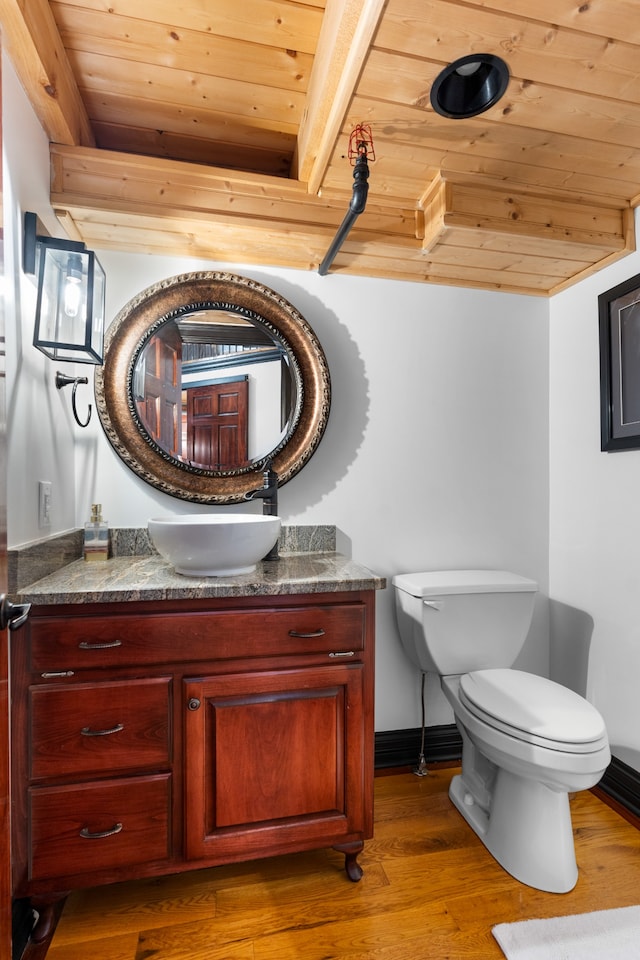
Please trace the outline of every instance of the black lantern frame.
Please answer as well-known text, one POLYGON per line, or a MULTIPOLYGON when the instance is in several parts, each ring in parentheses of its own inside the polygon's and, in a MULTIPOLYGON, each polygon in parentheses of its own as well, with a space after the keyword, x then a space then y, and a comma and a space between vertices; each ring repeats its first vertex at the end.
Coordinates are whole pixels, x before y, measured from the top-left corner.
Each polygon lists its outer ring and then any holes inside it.
POLYGON ((37 276, 37 298, 33 345, 51 360, 102 365, 104 356, 105 295, 105 273, 97 257, 84 243, 56 238, 38 232, 39 222, 35 213, 26 212, 24 220, 23 266, 25 273, 37 276))

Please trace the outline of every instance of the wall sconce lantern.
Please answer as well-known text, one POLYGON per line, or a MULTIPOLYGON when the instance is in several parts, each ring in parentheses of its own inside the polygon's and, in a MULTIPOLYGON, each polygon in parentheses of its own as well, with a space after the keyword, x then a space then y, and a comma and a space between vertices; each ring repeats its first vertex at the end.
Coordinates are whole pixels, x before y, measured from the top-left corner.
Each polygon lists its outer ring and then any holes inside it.
POLYGON ((24 218, 24 235, 23 268, 25 273, 37 276, 37 303, 33 345, 51 359, 61 361, 102 364, 104 353, 105 273, 95 254, 87 249, 84 243, 38 235, 36 214, 27 212, 24 218))

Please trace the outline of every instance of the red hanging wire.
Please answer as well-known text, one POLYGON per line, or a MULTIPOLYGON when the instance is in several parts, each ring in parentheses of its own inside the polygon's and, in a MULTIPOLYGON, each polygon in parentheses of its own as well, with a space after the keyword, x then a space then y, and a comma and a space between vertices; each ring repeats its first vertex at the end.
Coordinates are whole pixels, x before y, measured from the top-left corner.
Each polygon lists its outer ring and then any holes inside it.
POLYGON ((360 155, 364 154, 368 160, 375 160, 375 154, 370 125, 364 124, 357 124, 351 133, 349 142, 348 157, 353 166, 360 155))

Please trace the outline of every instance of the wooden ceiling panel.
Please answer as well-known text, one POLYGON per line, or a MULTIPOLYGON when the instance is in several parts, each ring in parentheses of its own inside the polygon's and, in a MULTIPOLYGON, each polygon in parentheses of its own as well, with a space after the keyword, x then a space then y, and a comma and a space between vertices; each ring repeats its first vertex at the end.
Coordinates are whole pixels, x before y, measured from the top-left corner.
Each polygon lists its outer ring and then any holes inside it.
POLYGON ((377 160, 370 165, 370 192, 381 191, 385 197, 419 198, 425 188, 421 170, 441 171, 461 179, 471 176, 495 178, 496 184, 511 183, 516 189, 546 190, 552 195, 568 195, 588 203, 594 197, 625 205, 640 180, 640 152, 631 148, 621 152, 617 147, 594 140, 580 140, 567 136, 550 137, 543 131, 503 126, 478 120, 449 122, 433 113, 423 114, 409 108, 396 107, 386 113, 386 120, 381 120, 382 108, 357 98, 352 103, 352 113, 342 133, 342 150, 336 153, 325 175, 324 192, 341 187, 349 190, 351 173, 345 157, 350 130, 358 117, 372 126, 377 160), (391 180, 400 180, 392 187, 388 186, 391 180), (415 171, 415 183, 411 179, 411 170, 415 171))
MULTIPOLYGON (((210 142, 214 148, 217 143, 226 144, 236 144, 239 152, 244 149, 259 148, 265 151, 290 154, 295 147, 296 137, 296 128, 294 124, 275 130, 273 126, 257 117, 249 117, 241 122, 238 117, 231 119, 229 115, 192 105, 175 105, 168 124, 167 106, 161 101, 146 100, 145 111, 138 117, 139 129, 145 129, 152 133, 170 133, 175 136, 191 137, 210 142)), ((100 119, 93 122, 94 132, 102 125, 124 128, 123 138, 127 137, 127 131, 136 129, 127 98, 110 93, 95 94, 84 91, 84 96, 88 111, 99 115, 100 119)), ((247 167, 238 162, 237 167, 247 167)), ((188 156, 184 159, 198 159, 188 156)))
POLYGON ((314 54, 321 25, 324 3, 319 0, 301 3, 290 0, 218 0, 213 4, 208 0, 192 0, 187 4, 177 3, 173 0, 112 0, 107 4, 102 0, 65 0, 64 4, 51 1, 50 5, 56 17, 65 17, 67 29, 74 30, 74 10, 98 12, 108 11, 109 16, 130 18, 145 23, 164 24, 176 30, 185 29, 233 41, 246 41, 249 37, 253 43, 314 54))
POLYGON ((609 37, 634 43, 640 43, 640 25, 636 0, 574 0, 535 0, 535 6, 532 10, 531 0, 482 0, 476 5, 492 10, 498 10, 516 15, 520 18, 532 18, 534 13, 537 20, 554 24, 603 37, 609 37))
MULTIPOLYGON (((640 90, 640 76, 636 82, 633 101, 603 97, 591 93, 554 86, 547 81, 539 82, 512 74, 508 88, 502 100, 484 114, 485 122, 500 124, 500 128, 516 125, 532 130, 541 130, 547 133, 583 137, 588 124, 591 139, 620 145, 640 146, 640 103, 636 99, 640 90)), ((441 69, 441 64, 374 50, 370 56, 359 86, 359 97, 375 102, 375 109, 383 113, 388 103, 424 111, 431 121, 434 114, 429 102, 430 87, 441 69)), ((460 121, 448 121, 450 126, 460 121)))
MULTIPOLYGON (((575 90, 639 102, 637 46, 624 37, 616 42, 608 32, 603 36, 559 27, 557 18, 552 17, 550 22, 532 18, 533 8, 529 0, 525 3, 526 13, 517 13, 513 4, 491 4, 491 9, 478 5, 469 5, 452 16, 453 5, 447 0, 399 0, 392 4, 380 27, 376 39, 377 48, 435 62, 442 66, 460 56, 476 52, 491 53, 508 58, 510 69, 514 76, 569 90, 575 90), (495 12, 504 7, 504 15, 495 12)), ((535 13, 539 17, 539 6, 536 2, 535 13)))
POLYGON ((352 196, 353 166, 348 157, 350 135, 358 124, 369 124, 373 140, 367 205, 340 248, 330 271, 549 295, 634 248, 632 207, 640 201, 640 6, 633 0, 395 0, 193 0, 182 7, 171 0, 0 0, 5 43, 51 142, 52 202, 74 233, 93 246, 180 254, 227 262, 272 264, 316 271, 342 222, 352 196), (430 89, 441 68, 461 56, 495 53, 506 61, 511 76, 505 96, 487 112, 465 120, 444 119, 430 107, 430 89))
POLYGON ((239 140, 244 138, 245 143, 224 141, 224 121, 200 123, 196 126, 186 117, 185 122, 185 132, 170 132, 162 129, 136 128, 119 123, 114 124, 94 122, 93 127, 98 146, 103 149, 171 159, 251 171, 259 170, 276 177, 288 177, 296 138, 280 136, 281 149, 269 143, 275 139, 270 135, 264 137, 253 128, 243 131, 234 127, 233 135, 239 140), (223 130, 223 136, 217 138, 206 136, 216 127, 223 130))
POLYGON ((228 79, 192 71, 145 64, 134 74, 129 62, 109 57, 78 53, 75 62, 83 81, 79 86, 80 91, 91 92, 96 98, 100 95, 116 95, 127 99, 134 124, 143 118, 148 102, 164 104, 168 126, 171 122, 172 112, 179 107, 183 109, 198 108, 226 114, 245 122, 253 116, 273 130, 297 128, 304 104, 303 93, 295 91, 285 91, 271 87, 258 87, 255 83, 236 78, 228 79))
POLYGON ((230 44, 228 39, 183 27, 178 29, 164 23, 140 20, 99 11, 90 11, 57 3, 52 5, 63 42, 71 63, 75 65, 75 53, 81 53, 129 61, 135 70, 135 64, 153 64, 228 79, 246 78, 258 74, 262 85, 305 92, 313 61, 312 55, 298 50, 263 44, 240 38, 230 44))

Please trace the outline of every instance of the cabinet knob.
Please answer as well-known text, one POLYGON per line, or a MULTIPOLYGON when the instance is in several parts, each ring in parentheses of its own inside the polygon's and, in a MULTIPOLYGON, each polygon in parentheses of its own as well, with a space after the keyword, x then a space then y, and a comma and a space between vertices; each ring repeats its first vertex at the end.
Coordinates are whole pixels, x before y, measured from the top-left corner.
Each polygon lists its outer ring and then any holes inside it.
POLYGON ((188 710, 195 711, 199 709, 201 705, 201 701, 197 698, 193 697, 188 701, 187 706, 188 710))

